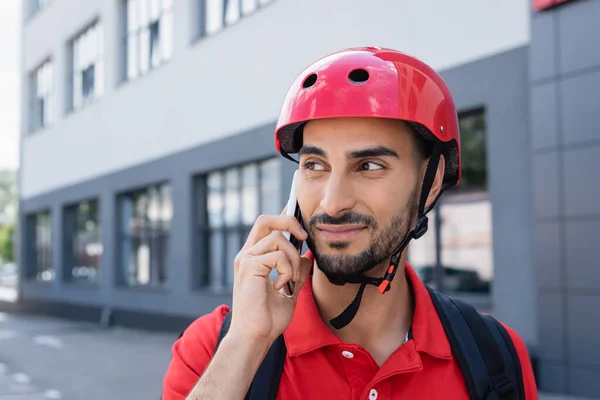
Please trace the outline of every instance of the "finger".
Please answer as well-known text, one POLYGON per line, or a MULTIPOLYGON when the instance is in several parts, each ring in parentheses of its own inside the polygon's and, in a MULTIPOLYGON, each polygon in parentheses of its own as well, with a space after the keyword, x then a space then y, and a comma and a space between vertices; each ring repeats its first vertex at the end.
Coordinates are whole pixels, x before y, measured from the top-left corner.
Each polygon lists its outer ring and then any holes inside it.
MULTIPOLYGON (((244 259, 240 264, 239 273, 242 280, 246 276, 250 276, 268 277, 273 269, 277 270, 278 275, 291 278, 293 270, 286 255, 283 251, 279 250, 279 251, 272 252, 255 256, 246 255, 244 259)), ((284 282, 285 284, 289 279, 284 282)))
POLYGON ((259 262, 261 266, 269 268, 269 274, 272 269, 277 269, 278 276, 273 283, 275 290, 279 290, 288 282, 292 280, 293 276, 293 269, 286 255, 283 251, 277 251, 258 256, 254 259, 259 262))
POLYGON ((304 240, 309 236, 302 227, 300 223, 295 217, 282 215, 278 216, 262 215, 257 218, 257 219, 252 229, 249 234, 243 249, 247 249, 255 245, 260 240, 274 231, 287 231, 294 235, 297 239, 304 240))
POLYGON ((270 234, 261 240, 252 247, 246 251, 247 254, 256 256, 259 255, 280 250, 285 252, 287 258, 293 268, 294 278, 298 278, 300 263, 300 254, 292 244, 285 237, 281 231, 275 231, 270 234))

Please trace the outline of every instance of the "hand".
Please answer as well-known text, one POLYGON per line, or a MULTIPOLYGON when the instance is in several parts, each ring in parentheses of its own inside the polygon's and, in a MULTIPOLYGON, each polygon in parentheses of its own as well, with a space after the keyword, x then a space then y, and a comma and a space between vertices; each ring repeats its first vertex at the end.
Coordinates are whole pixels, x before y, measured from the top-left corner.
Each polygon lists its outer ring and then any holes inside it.
POLYGON ((296 218, 284 215, 274 216, 261 215, 256 221, 245 244, 236 257, 234 263, 234 273, 232 319, 228 335, 252 342, 266 342, 270 345, 287 327, 291 321, 298 295, 310 272, 311 262, 307 257, 302 257, 290 242, 284 237, 282 232, 288 231, 298 239, 305 240, 308 236, 296 218), (292 298, 286 297, 280 290, 289 280, 296 282, 292 298), (269 275, 272 269, 276 269, 279 275, 273 283, 269 275))

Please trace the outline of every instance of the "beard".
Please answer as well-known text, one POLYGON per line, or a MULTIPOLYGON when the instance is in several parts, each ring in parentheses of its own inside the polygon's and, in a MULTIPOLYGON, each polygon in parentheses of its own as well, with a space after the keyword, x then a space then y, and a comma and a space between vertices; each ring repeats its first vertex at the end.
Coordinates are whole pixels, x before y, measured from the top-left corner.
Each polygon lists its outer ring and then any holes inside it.
MULTIPOLYGON (((306 243, 313 254, 318 267, 329 279, 352 276, 363 273, 382 263, 390 257, 408 233, 413 216, 416 212, 417 200, 415 187, 411 193, 408 203, 385 225, 380 227, 373 217, 363 214, 350 212, 337 216, 331 216, 327 214, 319 214, 314 216, 309 220, 307 228, 308 236, 306 243), (357 254, 324 254, 318 250, 314 240, 317 224, 343 225, 348 224, 363 224, 368 226, 373 232, 368 248, 357 254)), ((342 251, 350 246, 351 241, 337 241, 321 244, 335 250, 342 251)))

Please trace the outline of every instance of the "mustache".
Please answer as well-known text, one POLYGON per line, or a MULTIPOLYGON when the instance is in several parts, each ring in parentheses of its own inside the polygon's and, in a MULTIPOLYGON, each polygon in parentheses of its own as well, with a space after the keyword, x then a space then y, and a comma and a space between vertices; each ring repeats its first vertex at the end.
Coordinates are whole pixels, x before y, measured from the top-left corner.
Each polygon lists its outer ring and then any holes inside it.
POLYGON ((364 214, 350 212, 337 216, 332 216, 324 213, 316 215, 311 218, 309 222, 309 226, 313 227, 317 224, 335 225, 356 224, 364 224, 370 227, 375 228, 376 226, 376 222, 374 218, 364 214))

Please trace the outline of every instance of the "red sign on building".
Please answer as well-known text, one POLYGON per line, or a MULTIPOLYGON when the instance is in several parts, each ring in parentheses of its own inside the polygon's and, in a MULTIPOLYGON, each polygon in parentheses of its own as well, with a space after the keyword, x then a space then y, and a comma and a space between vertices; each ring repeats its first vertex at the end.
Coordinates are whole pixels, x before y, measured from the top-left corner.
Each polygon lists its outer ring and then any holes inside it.
POLYGON ((533 7, 536 11, 540 11, 566 2, 571 0, 532 0, 533 6, 533 7))

